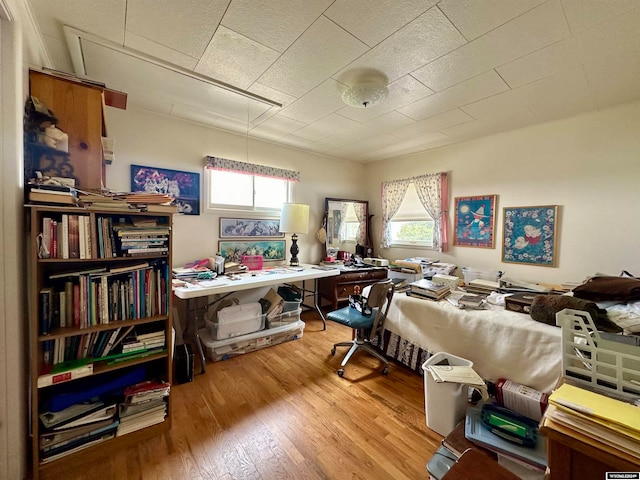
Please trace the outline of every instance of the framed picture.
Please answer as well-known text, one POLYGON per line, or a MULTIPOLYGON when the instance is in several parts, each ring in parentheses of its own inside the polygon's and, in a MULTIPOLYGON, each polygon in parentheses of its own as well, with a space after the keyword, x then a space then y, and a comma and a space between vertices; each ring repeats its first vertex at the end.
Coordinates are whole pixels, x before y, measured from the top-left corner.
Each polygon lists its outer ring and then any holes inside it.
POLYGON ((278 237, 283 238, 285 234, 279 231, 280 223, 280 219, 257 219, 235 218, 226 218, 220 217, 220 230, 219 234, 220 238, 249 237, 278 237))
POLYGON ((472 247, 491 248, 495 248, 495 212, 497 195, 484 195, 486 196, 455 197, 455 226, 454 245, 472 247))
POLYGON ((131 191, 135 192, 158 193, 167 194, 174 198, 174 202, 178 208, 178 212, 188 215, 199 215, 200 211, 200 174, 196 173, 145 166, 131 165, 131 191))
POLYGON ((521 207, 507 207, 503 208, 504 234, 502 262, 554 267, 557 265, 557 237, 558 205, 549 205, 547 206, 521 207))
POLYGON ((261 241, 219 241, 219 254, 229 261, 238 262, 242 262, 242 255, 262 255, 265 262, 274 261, 280 261, 285 260, 286 249, 285 240, 265 240, 261 241))

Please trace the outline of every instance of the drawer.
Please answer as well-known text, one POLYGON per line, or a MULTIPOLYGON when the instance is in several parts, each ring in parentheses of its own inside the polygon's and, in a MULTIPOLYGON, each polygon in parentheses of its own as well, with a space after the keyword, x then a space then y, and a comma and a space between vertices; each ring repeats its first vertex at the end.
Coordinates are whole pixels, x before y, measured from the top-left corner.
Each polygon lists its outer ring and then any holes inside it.
POLYGON ((374 270, 341 274, 335 278, 336 283, 340 284, 345 283, 364 281, 373 281, 386 278, 387 274, 386 270, 382 269, 383 270, 374 270))

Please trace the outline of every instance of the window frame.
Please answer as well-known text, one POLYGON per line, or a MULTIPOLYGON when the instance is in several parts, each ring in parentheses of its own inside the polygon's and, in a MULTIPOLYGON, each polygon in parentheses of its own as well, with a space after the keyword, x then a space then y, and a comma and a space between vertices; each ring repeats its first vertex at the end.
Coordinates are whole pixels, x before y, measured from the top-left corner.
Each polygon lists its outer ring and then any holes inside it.
MULTIPOLYGON (((212 179, 214 172, 226 171, 215 169, 205 168, 206 186, 206 199, 205 210, 211 212, 231 211, 252 212, 256 212, 267 215, 280 215, 281 208, 260 207, 255 205, 256 194, 255 179, 258 175, 247 172, 229 172, 241 175, 245 175, 251 177, 252 198, 252 206, 247 206, 228 204, 222 204, 212 203, 211 199, 212 179)), ((282 203, 292 202, 294 197, 294 184, 297 183, 286 178, 279 179, 286 183, 287 190, 286 194, 287 198, 282 203)))

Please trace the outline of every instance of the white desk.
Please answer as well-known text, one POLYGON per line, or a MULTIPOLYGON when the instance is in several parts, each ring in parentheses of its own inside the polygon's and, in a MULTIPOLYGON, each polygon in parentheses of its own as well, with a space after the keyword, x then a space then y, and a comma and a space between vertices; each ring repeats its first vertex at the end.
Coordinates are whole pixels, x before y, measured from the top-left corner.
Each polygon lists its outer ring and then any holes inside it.
POLYGON ((326 328, 325 318, 320 308, 318 295, 317 282, 319 278, 329 277, 341 274, 339 269, 320 269, 310 265, 303 265, 299 267, 292 267, 284 266, 236 275, 231 279, 225 276, 188 285, 187 287, 177 287, 173 289, 174 296, 187 301, 187 315, 193 312, 193 325, 195 341, 201 360, 201 373, 205 373, 205 364, 206 360, 198 332, 198 308, 191 309, 190 300, 213 295, 223 295, 216 302, 235 292, 263 287, 303 282, 303 305, 306 292, 313 293, 313 306, 319 314, 323 322, 323 329, 326 328), (307 289, 305 285, 306 280, 314 280, 313 290, 307 289))

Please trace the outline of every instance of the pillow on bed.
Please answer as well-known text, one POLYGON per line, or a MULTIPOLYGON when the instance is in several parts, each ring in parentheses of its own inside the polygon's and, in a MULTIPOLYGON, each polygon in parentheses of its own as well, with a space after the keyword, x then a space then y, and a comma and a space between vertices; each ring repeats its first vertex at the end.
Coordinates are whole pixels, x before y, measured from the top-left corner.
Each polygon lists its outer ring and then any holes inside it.
POLYGON ((566 295, 537 295, 533 298, 529 314, 534 320, 551 325, 556 325, 555 317, 556 313, 566 308, 583 311, 589 314, 597 328, 604 331, 617 333, 622 331, 622 328, 613 323, 607 316, 607 311, 598 307, 596 303, 566 295))

